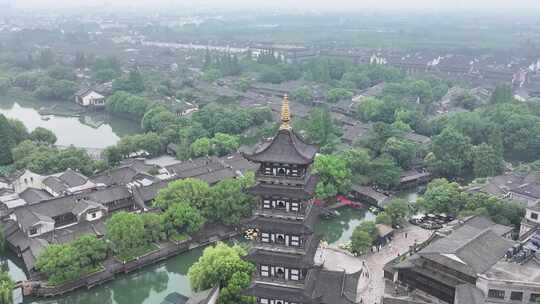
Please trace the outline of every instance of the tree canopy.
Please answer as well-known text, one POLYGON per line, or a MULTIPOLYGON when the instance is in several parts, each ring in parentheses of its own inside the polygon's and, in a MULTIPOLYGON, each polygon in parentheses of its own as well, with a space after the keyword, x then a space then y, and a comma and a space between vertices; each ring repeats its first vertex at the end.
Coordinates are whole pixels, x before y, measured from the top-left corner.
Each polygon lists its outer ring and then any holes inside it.
POLYGON ((203 254, 195 264, 191 266, 188 273, 188 277, 191 285, 194 290, 203 290, 211 288, 217 285, 221 287, 220 296, 220 303, 233 304, 254 304, 254 299, 250 297, 242 296, 241 291, 249 286, 251 275, 255 270, 255 266, 241 259, 247 252, 242 248, 238 246, 229 246, 223 243, 218 243, 214 246, 205 248, 203 254))
POLYGON ((0 270, 0 303, 7 304, 13 304, 13 289, 15 288, 15 284, 6 271, 0 270))

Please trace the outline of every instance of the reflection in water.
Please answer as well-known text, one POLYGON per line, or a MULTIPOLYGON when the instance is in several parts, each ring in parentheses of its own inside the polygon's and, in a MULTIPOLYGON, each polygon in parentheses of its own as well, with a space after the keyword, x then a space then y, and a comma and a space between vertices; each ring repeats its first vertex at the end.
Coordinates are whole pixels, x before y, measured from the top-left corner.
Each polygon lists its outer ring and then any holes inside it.
MULTIPOLYGON (((69 294, 63 297, 52 299, 27 299, 24 304, 66 304, 70 303, 85 304, 152 304, 161 303, 168 294, 175 292, 187 295, 191 295, 191 289, 187 275, 190 266, 194 264, 202 254, 203 249, 199 248, 175 257, 156 265, 148 267, 131 274, 120 276, 113 281, 89 290, 83 289, 69 294)), ((339 216, 331 219, 321 219, 315 228, 316 233, 325 234, 324 239, 332 244, 344 243, 349 240, 355 227, 365 220, 374 220, 375 216, 370 211, 348 208, 341 208, 339 216)), ((9 272, 18 280, 24 278, 24 272, 12 261, 15 257, 8 257, 9 272)))
POLYGON ((89 290, 83 289, 74 292, 62 297, 52 299, 38 299, 32 300, 28 299, 23 303, 28 304, 69 304, 73 303, 82 304, 150 304, 161 303, 166 296, 171 293, 176 292, 187 295, 191 295, 191 289, 187 275, 189 267, 195 263, 202 254, 202 248, 193 250, 184 254, 177 256, 157 265, 144 268, 134 273, 120 276, 113 281, 89 290))
POLYGON ((355 227, 359 225, 362 222, 368 220, 375 220, 375 215, 367 210, 361 209, 355 209, 346 207, 338 210, 340 214, 339 216, 329 219, 321 219, 317 224, 315 228, 316 233, 324 235, 324 240, 331 244, 337 244, 344 243, 350 240, 355 227))
MULTIPOLYGON (((115 290, 113 297, 114 303, 123 304, 142 303, 149 298, 151 292, 158 294, 166 290, 169 280, 168 274, 164 268, 152 271, 141 271, 131 275, 124 279, 119 280, 112 284, 114 287, 110 286, 115 290)), ((159 303, 159 301, 153 301, 153 303, 159 303)))
POLYGON ((4 114, 7 118, 15 118, 22 121, 30 132, 37 127, 44 127, 54 132, 58 139, 57 144, 65 146, 73 145, 78 147, 97 148, 104 148, 108 146, 113 145, 123 136, 141 131, 137 123, 117 117, 111 118, 103 114, 97 115, 89 116, 90 120, 83 117, 66 117, 51 115, 49 120, 43 120, 41 115, 38 112, 39 105, 35 104, 24 104, 0 101, 0 114, 4 114), (102 124, 89 122, 97 119, 105 122, 102 124))

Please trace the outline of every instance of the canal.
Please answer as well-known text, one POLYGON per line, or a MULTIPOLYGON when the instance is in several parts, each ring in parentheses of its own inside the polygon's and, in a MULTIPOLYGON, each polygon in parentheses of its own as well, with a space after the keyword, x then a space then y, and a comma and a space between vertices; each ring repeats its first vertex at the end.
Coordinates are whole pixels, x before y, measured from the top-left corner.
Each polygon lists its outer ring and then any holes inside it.
MULTIPOLYGON (((74 303, 83 304, 159 304, 169 294, 173 292, 189 295, 191 290, 187 275, 190 266, 197 261, 202 254, 203 249, 201 248, 180 255, 158 264, 143 269, 134 273, 120 276, 115 280, 90 290, 80 290, 59 298, 47 299, 26 299, 23 304, 69 304, 74 303)), ((316 232, 324 235, 324 240, 332 244, 345 243, 350 237, 355 227, 365 220, 374 220, 375 216, 370 212, 366 210, 347 208, 341 208, 338 216, 330 219, 321 219, 315 228, 316 232)), ((15 256, 8 254, 4 261, 4 266, 15 281, 24 280, 26 277, 21 264, 15 256)), ((22 296, 17 292, 15 296, 15 304, 21 304, 22 296)))
POLYGON ((23 122, 29 132, 38 127, 43 127, 52 131, 58 138, 56 144, 63 146, 73 145, 77 147, 90 148, 104 148, 116 144, 121 137, 127 135, 141 132, 138 123, 129 120, 116 117, 112 118, 103 113, 94 113, 90 115, 82 115, 79 117, 73 117, 54 115, 48 115, 42 116, 38 111, 40 107, 44 105, 49 106, 46 102, 41 103, 20 101, 13 102, 0 98, 0 113, 9 118, 17 119, 23 122))

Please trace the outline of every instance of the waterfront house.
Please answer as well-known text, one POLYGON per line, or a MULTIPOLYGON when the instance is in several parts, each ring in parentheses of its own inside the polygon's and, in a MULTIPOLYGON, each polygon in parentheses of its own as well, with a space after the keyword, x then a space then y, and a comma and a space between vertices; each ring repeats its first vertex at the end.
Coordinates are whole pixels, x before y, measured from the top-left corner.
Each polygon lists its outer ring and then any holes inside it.
POLYGON ((84 88, 82 89, 81 89, 75 93, 75 102, 80 105, 84 107, 104 107, 105 105, 105 96, 102 94, 90 88, 84 88))
POLYGON ((506 237, 512 229, 501 225, 496 225, 488 219, 479 217, 472 217, 461 221, 447 234, 437 233, 425 244, 418 246, 409 254, 390 262, 384 267, 387 286, 383 303, 406 303, 392 300, 409 300, 413 303, 487 304, 494 303, 533 303, 540 297, 540 268, 536 254, 539 248, 540 231, 520 242, 514 242, 506 237))

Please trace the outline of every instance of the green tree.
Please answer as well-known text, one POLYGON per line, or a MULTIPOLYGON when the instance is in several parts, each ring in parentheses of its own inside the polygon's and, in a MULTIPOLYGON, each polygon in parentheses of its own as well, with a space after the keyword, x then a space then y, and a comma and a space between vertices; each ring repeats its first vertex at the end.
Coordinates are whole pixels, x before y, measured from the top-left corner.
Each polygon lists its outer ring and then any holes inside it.
POLYGON ((165 210, 171 205, 185 202, 199 210, 204 208, 209 204, 210 190, 211 192, 209 185, 203 180, 189 178, 170 182, 167 187, 160 190, 154 202, 154 205, 165 210))
POLYGON ((508 85, 497 85, 495 89, 491 96, 490 101, 490 103, 495 104, 505 103, 513 101, 512 88, 508 85))
POLYGON ((330 152, 334 150, 336 145, 339 143, 339 136, 341 135, 341 131, 333 120, 328 110, 315 108, 310 114, 308 118, 304 122, 302 126, 306 133, 307 140, 312 143, 318 145, 320 148, 321 152, 330 152))
POLYGON ((383 211, 376 215, 376 223, 379 224, 392 225, 393 223, 392 218, 387 212, 383 211))
POLYGON ((106 109, 108 113, 115 114, 119 114, 131 119, 135 120, 140 121, 143 116, 152 105, 148 100, 144 98, 139 96, 133 95, 125 91, 116 91, 113 95, 109 96, 106 100, 106 109))
POLYGON ((386 154, 383 154, 371 162, 369 171, 369 175, 373 183, 381 187, 386 189, 390 188, 399 184, 402 170, 396 163, 392 157, 386 154))
POLYGON ((102 261, 106 258, 107 254, 107 245, 103 239, 99 239, 94 235, 84 235, 74 241, 70 244, 73 248, 75 252, 75 257, 81 269, 85 269, 89 267, 95 267, 102 261))
POLYGON ((498 174, 502 171, 503 167, 503 160, 502 155, 498 153, 494 148, 484 142, 483 144, 473 147, 472 156, 473 170, 475 177, 485 177, 494 176, 498 174))
POLYGON ((194 157, 199 157, 208 156, 212 154, 213 154, 212 145, 212 141, 208 138, 204 137, 198 139, 190 145, 191 155, 194 157))
POLYGON ((360 118, 364 121, 387 121, 384 117, 385 113, 384 108, 384 101, 380 99, 373 97, 366 97, 362 98, 358 106, 358 113, 360 113, 360 118))
POLYGON ((356 149, 350 149, 345 151, 341 153, 340 157, 341 157, 347 162, 347 166, 350 170, 355 176, 360 175, 364 175, 368 173, 371 158, 367 149, 358 148, 356 149))
POLYGON ((202 79, 208 82, 213 82, 220 78, 221 76, 221 74, 219 70, 214 68, 211 68, 203 72, 203 74, 202 79))
POLYGON ((211 140, 212 146, 212 151, 215 151, 219 156, 223 156, 227 154, 235 151, 239 148, 240 144, 238 136, 221 133, 216 133, 211 140))
POLYGON ((354 253, 359 254, 363 254, 367 253, 369 249, 372 245, 374 241, 374 238, 367 232, 363 230, 359 226, 355 228, 351 237, 351 248, 354 253))
POLYGON ((44 48, 39 51, 38 64, 39 62, 40 67, 45 69, 53 65, 55 60, 55 53, 51 50, 53 49, 46 47, 48 48, 44 48))
POLYGON ((312 91, 309 87, 305 86, 301 86, 303 87, 299 87, 292 91, 291 95, 291 99, 298 102, 303 103, 308 103, 313 101, 313 95, 312 91))
POLYGON ((327 199, 332 197, 339 193, 344 194, 349 192, 351 184, 351 172, 347 165, 347 162, 341 157, 334 155, 321 155, 316 156, 312 171, 319 176, 319 181, 316 187, 316 197, 323 199, 327 199))
POLYGON ((0 270, 0 303, 5 304, 13 304, 13 289, 15 288, 15 284, 6 271, 0 270))
POLYGON ((56 65, 52 67, 50 67, 47 71, 47 75, 52 78, 58 80, 71 80, 71 81, 75 80, 75 75, 72 69, 67 67, 67 66, 56 65))
POLYGON ((49 130, 42 127, 38 127, 32 131, 29 136, 29 139, 36 142, 45 144, 52 145, 57 141, 57 138, 53 132, 49 130))
POLYGON ((232 279, 235 273, 239 273, 246 274, 249 278, 256 268, 250 263, 245 261, 240 258, 246 254, 245 250, 238 246, 229 246, 223 243, 218 243, 212 247, 208 247, 204 250, 203 254, 195 264, 191 266, 188 272, 188 277, 191 285, 194 290, 203 290, 211 288, 215 286, 227 287, 232 280, 234 282, 242 278, 232 279))
POLYGON ((377 238, 378 236, 378 231, 376 227, 376 225, 374 221, 362 221, 357 228, 360 230, 367 232, 371 237, 373 239, 377 238))
POLYGON ((124 91, 129 92, 134 94, 142 92, 145 90, 145 86, 143 78, 141 74, 138 70, 132 70, 126 75, 121 76, 113 81, 113 91, 124 91))
POLYGON ((220 290, 219 303, 226 304, 255 304, 256 300, 254 297, 244 296, 243 291, 249 287, 251 282, 251 278, 249 274, 244 272, 235 272, 231 277, 227 285, 220 290))
POLYGON ((371 84, 371 80, 363 73, 355 71, 350 71, 345 73, 344 73, 342 77, 342 82, 348 82, 353 84, 354 88, 362 90, 367 89, 371 84))
POLYGON ((0 142, 2 143, 0 146, 0 165, 6 165, 12 163, 13 160, 11 151, 15 146, 17 144, 13 138, 11 132, 11 127, 8 121, 4 115, 0 114, 0 142))
POLYGON ((243 92, 246 92, 251 86, 251 80, 247 78, 243 77, 241 78, 240 78, 237 84, 238 91, 239 90, 243 92))
POLYGON ((174 124, 176 120, 176 116, 169 110, 162 106, 158 106, 153 108, 146 112, 142 118, 141 125, 145 132, 152 132, 161 133, 169 126, 174 124))
POLYGON ((162 216, 158 214, 154 213, 142 213, 141 216, 143 222, 145 233, 145 237, 148 243, 157 242, 165 238, 164 224, 162 216))
POLYGON ((49 145, 37 144, 29 140, 25 140, 15 147, 12 151, 13 160, 16 168, 21 169, 26 168, 34 172, 41 174, 51 174, 60 172, 70 168, 86 175, 93 174, 98 164, 89 157, 85 150, 72 147, 65 149, 58 149, 49 145))
POLYGON ((253 177, 246 176, 239 179, 224 179, 211 188, 209 203, 207 207, 203 210, 203 214, 208 218, 214 221, 218 221, 228 225, 235 225, 239 224, 242 218, 250 215, 253 207, 253 197, 245 193, 246 188, 254 184, 247 181, 253 177))
POLYGON ((180 235, 187 235, 195 233, 201 228, 205 221, 204 217, 200 213, 199 211, 187 203, 177 203, 169 206, 169 207, 163 214, 164 230, 168 238, 180 235))
POLYGON ((59 245, 54 244, 46 246, 40 253, 36 261, 36 268, 40 271, 46 273, 48 278, 48 282, 54 285, 59 284, 79 278, 82 272, 80 265, 77 260, 77 254, 72 246, 66 245, 59 245))
POLYGON ((444 176, 454 177, 455 176, 460 176, 468 170, 471 159, 472 146, 470 142, 470 138, 451 128, 445 128, 442 133, 434 137, 432 144, 432 151, 426 158, 428 164, 432 171, 444 176))
POLYGON ((16 143, 19 143, 28 138, 29 135, 27 130, 23 122, 17 119, 8 119, 9 124, 11 128, 11 136, 16 143))
POLYGON ((464 201, 461 193, 459 184, 451 182, 445 179, 436 179, 429 183, 425 193, 418 201, 417 204, 419 207, 427 212, 434 213, 447 213, 456 215, 463 209, 464 201))
POLYGON ((327 101, 331 103, 336 103, 341 100, 349 100, 352 98, 353 94, 352 92, 346 89, 342 88, 332 88, 334 89, 330 89, 327 93, 327 101))
POLYGON ((390 137, 386 142, 382 149, 381 153, 386 153, 392 156, 400 167, 406 169, 410 167, 412 163, 416 156, 417 150, 416 145, 412 142, 406 139, 394 137, 390 137))
POLYGON ((417 80, 411 84, 409 89, 411 95, 417 97, 421 104, 428 104, 432 102, 433 100, 433 92, 431 86, 427 81, 421 80, 417 80))
POLYGON ((127 259, 132 257, 148 244, 144 227, 144 223, 141 217, 136 214, 123 212, 119 212, 114 214, 111 218, 106 221, 106 238, 111 242, 113 251, 120 257, 127 259))
POLYGON ((272 67, 265 67, 258 77, 258 81, 266 83, 278 84, 283 82, 285 80, 284 76, 280 73, 279 69, 272 67))
POLYGON ((405 200, 401 199, 395 199, 390 202, 384 207, 384 213, 386 213, 391 219, 391 223, 395 225, 397 224, 401 224, 406 218, 409 215, 410 211, 409 206, 405 200))

